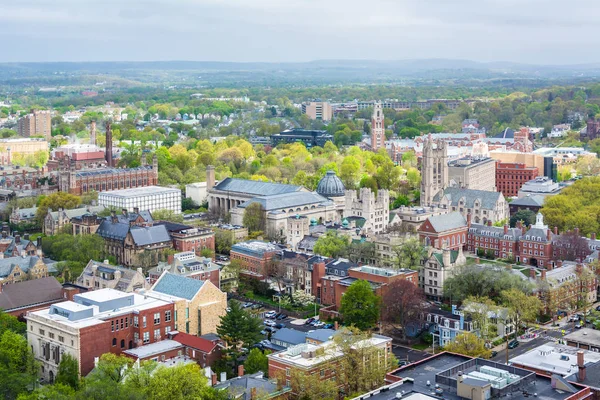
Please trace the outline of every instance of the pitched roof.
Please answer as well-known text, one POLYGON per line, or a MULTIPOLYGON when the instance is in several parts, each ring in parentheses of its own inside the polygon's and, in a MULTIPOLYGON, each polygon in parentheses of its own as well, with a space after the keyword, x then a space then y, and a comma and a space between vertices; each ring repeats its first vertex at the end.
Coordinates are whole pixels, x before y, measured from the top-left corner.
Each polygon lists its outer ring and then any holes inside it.
POLYGON ((245 208, 253 203, 260 203, 262 207, 265 211, 272 211, 282 209, 305 206, 315 204, 323 205, 328 204, 333 204, 330 200, 314 192, 292 192, 290 193, 284 193, 272 195, 258 196, 251 199, 239 205, 240 208, 245 208))
POLYGON ((513 200, 512 200, 510 204, 512 205, 525 206, 534 206, 539 207, 543 206, 544 201, 545 197, 544 196, 534 195, 527 195, 527 196, 513 200))
POLYGON ((171 240, 169 233, 164 225, 154 225, 156 226, 142 227, 134 226, 130 228, 130 232, 134 241, 135 245, 141 246, 159 243, 166 242, 171 240))
POLYGON ((276 183, 255 181, 242 179, 230 178, 226 178, 213 188, 215 190, 227 191, 253 195, 268 196, 285 193, 298 192, 302 190, 301 186, 276 183))
POLYGON ((295 329, 286 328, 282 328, 274 333, 271 338, 271 341, 279 341, 291 344, 292 345, 296 345, 301 343, 305 343, 306 333, 295 329))
POLYGON ((206 282, 204 281, 173 274, 166 272, 158 280, 151 290, 161 293, 172 296, 183 298, 191 301, 206 282))
POLYGON ((218 342, 209 340, 203 337, 194 336, 183 332, 172 331, 168 334, 171 339, 176 341, 184 345, 201 351, 205 353, 210 353, 218 346, 218 342))
POLYGON ((42 278, 26 281, 3 286, 0 295, 0 308, 7 311, 37 304, 49 303, 53 301, 62 299, 62 285, 53 277, 42 278))
MULTIPOLYGON (((262 395, 268 395, 264 398, 269 398, 269 395, 278 391, 277 383, 272 382, 265 378, 263 372, 259 372, 255 374, 232 378, 215 386, 216 390, 228 390, 230 398, 245 400, 250 400, 253 398, 252 393, 252 389, 256 389, 256 391, 262 395)), ((289 388, 284 388, 283 391, 289 391, 289 388)))
POLYGON ((318 340, 316 341, 324 342, 330 340, 332 336, 336 334, 338 332, 332 329, 315 329, 317 330, 310 331, 306 334, 306 338, 309 339, 318 340))
POLYGON ((0 259, 0 277, 5 277, 9 275, 15 266, 19 266, 20 269, 25 273, 39 261, 39 257, 35 256, 16 256, 14 257, 4 258, 0 259))
MULTIPOLYGON (((96 266, 98 271, 113 274, 117 271, 121 271, 121 277, 113 288, 125 292, 129 290, 132 281, 139 272, 135 269, 126 268, 122 266, 116 266, 93 260, 90 260, 77 280, 81 286, 86 286, 82 284, 85 277, 93 276, 93 266, 96 266)), ((141 280, 145 281, 143 274, 141 274, 141 280)), ((136 288, 135 287, 130 289, 132 290, 136 288)))
POLYGON ((451 212, 451 213, 433 216, 429 217, 428 219, 431 225, 436 232, 439 232, 466 227, 467 223, 463 215, 459 212, 451 212))
POLYGON ((476 201, 480 201, 482 209, 494 209, 498 201, 502 195, 500 192, 484 191, 482 190, 466 189, 452 187, 450 188, 446 188, 443 192, 443 197, 447 197, 452 205, 457 206, 460 200, 464 198, 466 208, 473 208, 476 201))
MULTIPOLYGON (((433 255, 438 261, 441 266, 448 267, 444 265, 443 258, 443 253, 435 252, 433 255)), ((453 251, 450 251, 450 261, 451 263, 455 263, 458 256, 459 252, 455 250, 451 250, 453 251)))
POLYGON ((59 215, 61 212, 65 214, 67 218, 71 219, 72 218, 80 217, 87 213, 98 213, 104 210, 105 206, 83 206, 77 208, 60 211, 53 211, 47 214, 55 221, 58 221, 59 215))
POLYGON ((129 224, 121 223, 114 223, 107 219, 100 224, 96 232, 97 234, 106 239, 124 240, 127 235, 129 231, 129 224))
POLYGON ((470 224, 469 232, 477 235, 493 237, 503 238, 508 235, 511 240, 516 240, 520 237, 522 233, 521 229, 517 228, 509 228, 506 236, 504 233, 504 227, 489 226, 481 224, 470 224))

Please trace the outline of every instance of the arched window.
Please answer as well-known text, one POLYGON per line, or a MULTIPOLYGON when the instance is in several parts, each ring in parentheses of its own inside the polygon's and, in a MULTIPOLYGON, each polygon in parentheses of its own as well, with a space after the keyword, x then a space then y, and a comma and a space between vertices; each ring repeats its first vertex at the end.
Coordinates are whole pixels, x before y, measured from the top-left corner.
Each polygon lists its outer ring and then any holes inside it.
POLYGON ((112 346, 116 346, 117 344, 117 339, 115 338, 113 338, 112 342, 112 346))
POLYGON ((125 341, 123 338, 121 341, 121 347, 122 349, 125 348, 125 341))

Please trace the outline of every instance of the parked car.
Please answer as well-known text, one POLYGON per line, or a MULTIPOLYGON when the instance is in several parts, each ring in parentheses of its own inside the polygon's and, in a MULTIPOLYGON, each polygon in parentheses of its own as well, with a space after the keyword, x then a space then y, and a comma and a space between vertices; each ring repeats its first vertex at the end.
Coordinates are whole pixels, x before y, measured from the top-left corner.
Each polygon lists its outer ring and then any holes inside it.
POLYGON ((317 321, 313 326, 316 328, 320 328, 325 326, 325 324, 323 322, 319 321, 317 321))
POLYGON ((262 305, 257 303, 257 304, 252 305, 251 308, 252 309, 258 310, 258 309, 262 308, 262 305))
POLYGON ((271 327, 267 326, 264 330, 267 332, 269 332, 273 333, 277 330, 273 327, 271 327))
POLYGON ((509 342, 508 347, 510 349, 514 349, 519 346, 519 342, 516 340, 511 340, 513 341, 509 342))
POLYGON ((322 327, 325 329, 332 329, 334 328, 334 324, 329 323, 327 324, 326 324, 322 327))
POLYGON ((280 312, 276 314, 274 318, 276 319, 280 319, 279 318, 283 313, 280 312))
POLYGON ((410 362, 406 360, 398 360, 398 367, 406 366, 406 365, 410 364, 410 362))
POLYGON ((266 312, 264 316, 266 317, 264 318, 268 318, 272 319, 276 317, 275 316, 278 314, 274 311, 269 311, 267 312, 266 312))
POLYGON ((311 317, 307 319, 304 323, 306 325, 308 325, 312 323, 315 319, 314 317, 311 317))
POLYGON ((281 329, 285 327, 285 325, 281 323, 278 323, 273 326, 277 329, 281 329))
POLYGON ((580 329, 582 328, 582 324, 581 323, 577 323, 575 326, 576 329, 580 329))
POLYGON ((264 323, 267 326, 271 326, 271 327, 276 325, 276 323, 272 320, 265 320, 264 323))
POLYGON ((283 314, 281 314, 275 319, 279 320, 283 320, 287 318, 288 317, 287 315, 282 313, 283 314))
POLYGON ((252 306, 253 304, 254 303, 247 302, 245 303, 244 303, 242 307, 244 308, 248 308, 252 306))
POLYGON ((498 354, 498 352, 496 351, 492 351, 491 354, 491 358, 493 358, 497 356, 498 354))

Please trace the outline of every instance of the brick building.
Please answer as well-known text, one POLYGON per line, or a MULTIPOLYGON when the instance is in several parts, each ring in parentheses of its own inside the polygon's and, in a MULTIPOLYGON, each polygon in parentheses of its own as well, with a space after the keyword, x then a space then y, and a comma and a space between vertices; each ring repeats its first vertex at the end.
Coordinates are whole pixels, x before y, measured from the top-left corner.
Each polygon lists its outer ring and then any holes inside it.
POLYGON ((100 225, 104 219, 95 214, 89 213, 85 213, 85 214, 78 216, 73 217, 70 222, 72 226, 74 236, 79 235, 88 235, 96 233, 100 225))
POLYGON ((88 169, 78 170, 72 167, 67 171, 59 172, 58 179, 59 190, 65 192, 77 195, 80 195, 94 191, 99 192, 153 186, 158 184, 158 159, 154 156, 152 165, 145 165, 135 168, 108 168, 88 169))
POLYGON ((76 294, 72 300, 55 303, 48 309, 27 313, 27 339, 36 360, 40 363, 42 380, 46 382, 54 381, 63 354, 68 353, 78 361, 78 373, 85 377, 94 367, 94 359, 105 353, 120 354, 126 350, 145 344, 154 343, 163 339, 174 326, 174 303, 132 293, 126 293, 111 289, 103 289, 91 292, 76 294))
POLYGON ((150 269, 148 277, 150 284, 154 284, 159 279, 163 272, 167 271, 172 274, 179 275, 194 279, 211 281, 215 286, 220 288, 220 267, 209 258, 201 257, 197 256, 195 252, 190 251, 169 255, 166 262, 159 262, 158 266, 150 269))
POLYGON ((264 279, 267 275, 268 271, 267 270, 268 263, 278 254, 280 250, 277 246, 267 242, 253 240, 234 244, 231 249, 230 254, 231 261, 238 260, 241 264, 243 274, 259 279, 264 279))
POLYGON ((214 362, 220 359, 224 348, 224 343, 218 336, 210 334, 200 336, 196 336, 177 331, 173 331, 168 334, 169 338, 180 343, 184 346, 184 354, 188 357, 194 360, 203 368, 212 366, 214 362))
POLYGON ((52 116, 51 111, 45 110, 31 110, 30 113, 20 118, 17 122, 17 131, 19 135, 23 137, 42 136, 47 139, 50 139, 51 135, 51 122, 52 116))
POLYGON ((421 242, 428 246, 431 246, 437 249, 447 248, 453 250, 457 250, 467 244, 466 236, 468 229, 468 222, 460 212, 456 211, 448 214, 431 216, 419 227, 418 232, 421 242))
POLYGON ((523 163, 509 163, 497 162, 496 167, 496 186, 498 191, 502 193, 506 197, 514 197, 518 196, 518 192, 525 183, 536 178, 539 173, 538 167, 531 167, 527 166, 523 163))
POLYGON ((227 306, 227 295, 223 292, 209 280, 204 281, 170 273, 165 271, 153 286, 151 290, 144 293, 148 296, 161 299, 174 303, 175 311, 175 326, 177 331, 200 336, 211 333, 216 333, 216 329, 220 322, 220 317, 225 315, 227 306))
POLYGON ((209 249, 214 257, 215 245, 214 232, 210 229, 195 227, 187 225, 163 221, 158 221, 153 224, 156 225, 164 225, 169 233, 173 241, 173 248, 179 252, 194 252, 199 255, 201 254, 202 250, 209 249))

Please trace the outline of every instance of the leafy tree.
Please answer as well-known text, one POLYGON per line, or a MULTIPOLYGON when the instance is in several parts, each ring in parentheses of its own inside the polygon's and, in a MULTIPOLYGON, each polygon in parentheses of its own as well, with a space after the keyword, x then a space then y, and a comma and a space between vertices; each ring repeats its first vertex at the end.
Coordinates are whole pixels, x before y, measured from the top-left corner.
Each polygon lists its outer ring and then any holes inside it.
POLYGON ((247 348, 260 341, 261 321, 253 316, 241 307, 240 303, 233 300, 230 304, 230 311, 220 318, 220 324, 217 328, 217 333, 226 343, 228 347, 227 354, 230 360, 237 366, 238 359, 241 353, 241 348, 247 348))
MULTIPOLYGON (((43 239, 42 246, 44 254, 54 259, 68 261, 76 262, 80 264, 87 264, 90 259, 98 260, 102 260, 106 258, 106 252, 104 246, 104 240, 99 235, 92 235, 74 236, 66 234, 61 234, 43 239)), ((74 276, 74 264, 68 264, 74 276)))
POLYGON ((336 258, 346 253, 348 247, 350 243, 350 238, 344 235, 340 235, 337 231, 328 230, 325 235, 320 236, 317 240, 315 244, 313 249, 314 253, 322 256, 336 258))
POLYGON ((36 214, 36 219, 41 226, 47 214, 49 208, 56 212, 59 208, 66 209, 71 209, 76 207, 81 204, 81 198, 77 196, 64 192, 58 192, 47 196, 42 199, 38 205, 38 208, 36 214))
POLYGON ((5 312, 0 309, 0 338, 6 331, 10 331, 21 335, 25 335, 27 327, 27 324, 18 320, 19 319, 5 312))
POLYGON ((410 201, 407 195, 400 195, 393 201, 392 205, 392 209, 394 209, 398 208, 402 206, 408 206, 410 205, 410 201))
POLYGON ((79 368, 77 360, 69 354, 67 352, 62 356, 57 373, 55 382, 69 386, 76 390, 79 386, 79 368))
POLYGON ((252 374, 262 371, 266 374, 268 373, 268 361, 267 354, 264 354, 259 348, 251 349, 244 364, 244 369, 245 373, 252 374))
POLYGON ((491 356, 491 351, 485 347, 485 341, 474 334, 470 332, 465 332, 460 334, 452 341, 445 346, 444 350, 451 352, 473 357, 490 358, 491 356))
POLYGON ((233 245, 233 241, 231 233, 224 231, 218 230, 215 234, 215 249, 217 253, 224 254, 229 254, 232 246, 233 245))
POLYGON ((192 198, 184 197, 182 200, 182 211, 195 210, 201 207, 200 206, 200 205, 193 200, 192 198))
POLYGON ((426 257, 427 253, 425 248, 416 237, 406 237, 401 244, 392 247, 392 249, 395 255, 394 262, 394 267, 401 269, 418 269, 422 260, 426 257))
POLYGON ((45 385, 29 393, 22 393, 18 395, 18 400, 39 400, 43 399, 62 400, 72 400, 76 399, 76 391, 70 386, 60 383, 55 382, 53 385, 45 385))
POLYGON ((25 337, 14 332, 6 330, 0 338, 0 396, 4 399, 16 399, 19 394, 24 392, 36 384, 37 378, 38 366, 34 360, 33 355, 25 337))
POLYGON ((365 280, 358 280, 351 284, 342 297, 340 310, 339 311, 345 323, 350 326, 354 326, 361 330, 365 330, 376 325, 379 319, 380 306, 380 299, 374 293, 370 283, 365 280))
POLYGON ((498 333, 495 324, 491 323, 491 319, 493 315, 497 315, 499 308, 494 301, 486 297, 471 297, 466 298, 463 304, 463 309, 465 310, 465 314, 471 317, 479 330, 480 335, 483 339, 488 340, 494 338, 498 333))
POLYGON ((244 212, 243 221, 244 226, 247 227, 249 232, 265 231, 265 211, 260 203, 254 202, 247 206, 244 212))
POLYGON ((186 364, 173 367, 160 366, 156 369, 147 386, 138 388, 143 392, 146 399, 151 400, 158 400, 169 399, 176 400, 199 399, 213 400, 220 399, 225 399, 225 393, 220 394, 208 385, 207 379, 197 364, 186 364))
POLYGON ((363 241, 352 241, 346 248, 346 250, 343 255, 353 262, 360 263, 369 263, 375 256, 375 245, 373 242, 363 241))
POLYGON ((332 400, 338 399, 338 387, 337 383, 330 379, 322 380, 319 374, 306 374, 305 372, 298 369, 292 369, 290 378, 283 376, 278 379, 283 383, 288 379, 290 380, 290 385, 294 394, 298 394, 298 400, 311 400, 315 399, 332 400))
POLYGON ((510 225, 513 229, 515 227, 518 221, 522 221, 525 226, 529 226, 530 225, 535 224, 536 219, 536 215, 533 211, 529 210, 520 210, 511 216, 510 221, 510 225))
POLYGON ((406 280, 397 280, 390 284, 386 289, 382 298, 382 320, 391 326, 396 329, 401 329, 403 338, 406 338, 406 331, 405 327, 410 323, 416 321, 425 301, 423 293, 413 282, 406 280))
POLYGON ((173 210, 167 209, 160 209, 162 210, 157 210, 151 213, 154 220, 158 221, 163 220, 161 221, 166 221, 178 223, 182 223, 183 221, 183 215, 181 214, 176 214, 173 210))
POLYGON ((509 316, 517 329, 515 329, 515 339, 517 339, 518 329, 522 323, 530 323, 535 321, 542 308, 542 304, 539 298, 534 295, 528 295, 517 289, 511 289, 502 291, 501 296, 503 303, 509 310, 509 316))

